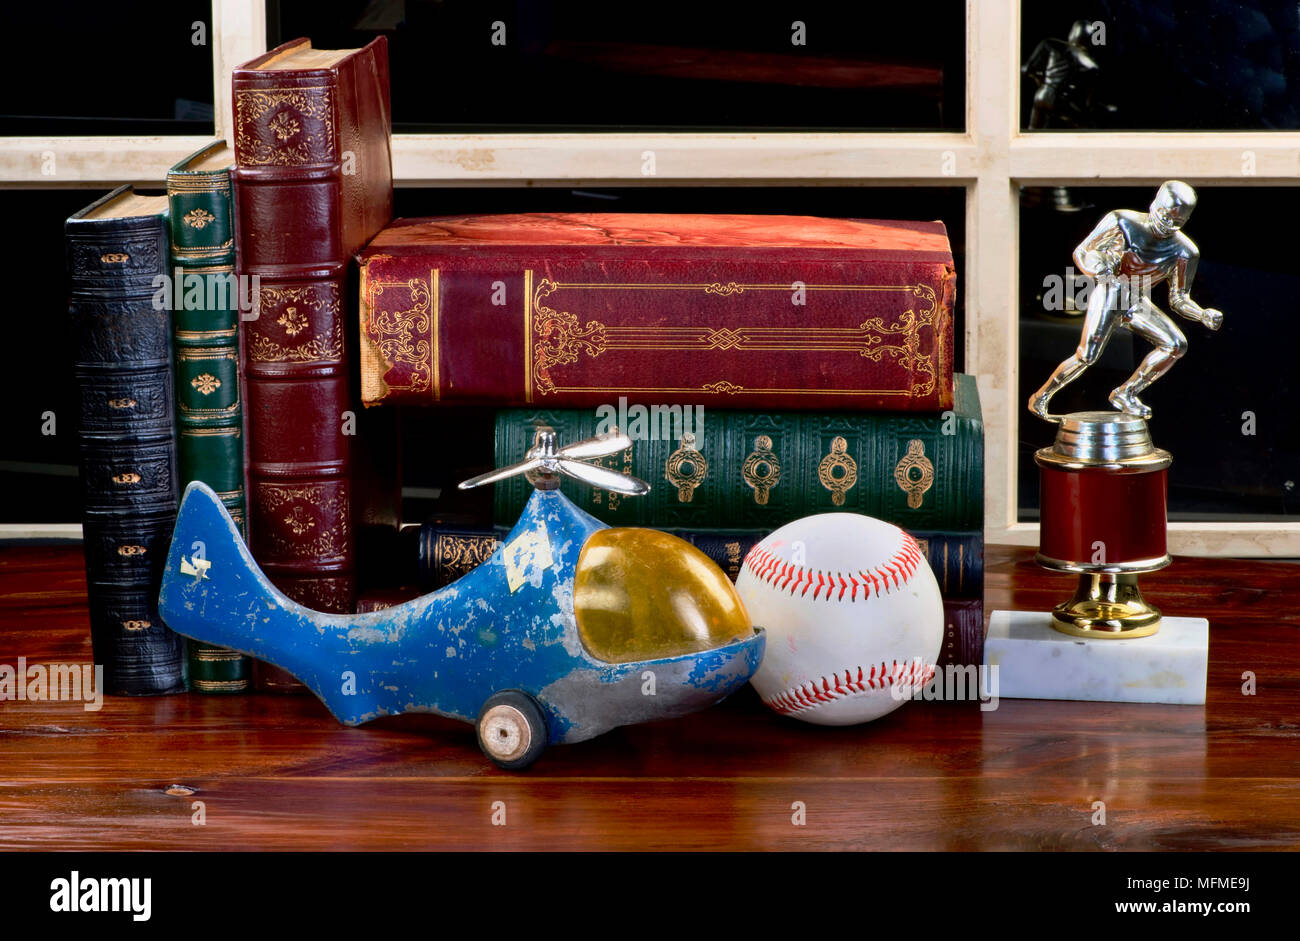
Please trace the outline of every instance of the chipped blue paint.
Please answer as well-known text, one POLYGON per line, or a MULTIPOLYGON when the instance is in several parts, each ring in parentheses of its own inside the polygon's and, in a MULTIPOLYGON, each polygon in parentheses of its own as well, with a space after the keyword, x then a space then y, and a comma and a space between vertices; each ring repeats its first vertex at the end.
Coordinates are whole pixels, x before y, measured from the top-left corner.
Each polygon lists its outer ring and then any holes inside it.
POLYGON ((501 549, 465 577, 439 591, 393 608, 355 616, 320 613, 293 602, 273 587, 254 562, 223 506, 209 487, 195 481, 187 488, 174 531, 159 600, 159 612, 172 630, 196 640, 233 648, 284 668, 310 688, 342 723, 353 726, 382 716, 410 712, 430 712, 474 723, 482 703, 497 691, 519 689, 532 695, 546 712, 550 744, 582 741, 621 725, 684 714, 719 701, 748 681, 759 665, 764 649, 764 633, 709 651, 643 662, 612 664, 593 658, 581 644, 574 616, 572 590, 578 555, 589 535, 606 526, 572 504, 557 490, 535 491, 501 549), (525 566, 521 586, 510 592, 505 549, 529 531, 545 534, 553 564, 525 566), (197 542, 204 546, 199 561, 191 556, 197 542))

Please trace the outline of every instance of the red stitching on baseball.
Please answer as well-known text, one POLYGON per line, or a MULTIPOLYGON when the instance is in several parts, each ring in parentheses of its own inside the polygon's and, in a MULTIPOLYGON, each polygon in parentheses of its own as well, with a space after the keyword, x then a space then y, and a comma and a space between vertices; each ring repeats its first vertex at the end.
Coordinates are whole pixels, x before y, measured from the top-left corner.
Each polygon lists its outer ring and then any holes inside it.
POLYGON ((842 678, 837 672, 828 677, 820 677, 820 687, 816 679, 763 699, 766 704, 783 715, 790 715, 826 703, 849 697, 888 690, 897 685, 906 688, 920 688, 928 684, 935 674, 935 665, 922 666, 918 657, 900 664, 896 659, 890 668, 882 661, 878 673, 875 664, 866 673, 862 665, 845 671, 842 678))
POLYGON ((908 582, 924 559, 924 555, 910 534, 901 531, 903 539, 895 554, 876 568, 856 573, 829 572, 822 570, 812 571, 783 560, 760 544, 756 544, 745 557, 744 566, 758 579, 785 593, 806 597, 811 589, 813 600, 821 597, 832 598, 834 586, 838 580, 841 587, 838 597, 841 601, 847 584, 851 584, 850 599, 856 601, 859 586, 863 589, 863 600, 901 588, 908 582))

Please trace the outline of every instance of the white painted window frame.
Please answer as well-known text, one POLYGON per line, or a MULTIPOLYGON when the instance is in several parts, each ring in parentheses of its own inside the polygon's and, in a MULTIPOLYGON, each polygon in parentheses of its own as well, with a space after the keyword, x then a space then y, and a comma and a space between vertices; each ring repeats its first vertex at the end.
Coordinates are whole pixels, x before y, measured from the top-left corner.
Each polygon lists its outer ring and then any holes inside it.
MULTIPOLYGON (((1294 186, 1300 178, 1300 132, 1157 132, 1021 134, 1019 127, 1019 0, 970 0, 967 10, 966 127, 965 133, 666 133, 428 134, 398 135, 394 141, 394 179, 399 186, 764 185, 962 186, 966 193, 966 267, 963 273, 966 369, 978 377, 986 423, 986 537, 991 542, 1036 546, 1039 526, 1017 521, 1017 429, 1026 412, 1018 390, 1018 190, 1020 186, 1057 184, 1152 185, 1172 177, 1207 185, 1294 186), (655 176, 643 176, 643 152, 654 151, 655 176), (1254 153, 1254 175, 1244 175, 1246 150, 1254 153)), ((207 137, 151 137, 0 138, 0 186, 11 188, 106 187, 127 183, 160 186, 167 167, 207 142, 207 137), (55 154, 56 175, 42 174, 49 152, 55 154)), ((1215 556, 1300 556, 1300 523, 1227 522, 1171 522, 1170 541, 1174 553, 1215 556)), ((232 66, 265 50, 264 0, 213 0, 213 57, 216 127, 230 137, 229 80, 232 66)), ((78 525, 0 525, 0 536, 77 536, 78 525)))

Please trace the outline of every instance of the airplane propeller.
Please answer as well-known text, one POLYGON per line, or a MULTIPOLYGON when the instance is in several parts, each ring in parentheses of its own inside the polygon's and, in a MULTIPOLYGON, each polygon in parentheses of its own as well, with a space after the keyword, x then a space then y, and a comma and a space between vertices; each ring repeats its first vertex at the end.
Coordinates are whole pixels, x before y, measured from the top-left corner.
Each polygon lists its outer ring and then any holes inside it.
POLYGON ((585 459, 607 456, 632 447, 631 439, 625 434, 616 431, 561 448, 557 447, 555 431, 548 426, 540 426, 537 431, 534 442, 522 462, 482 474, 460 483, 459 489, 470 489, 525 473, 538 489, 554 489, 558 487, 558 474, 584 481, 594 486, 624 494, 641 495, 650 492, 650 485, 639 478, 590 463, 585 459))

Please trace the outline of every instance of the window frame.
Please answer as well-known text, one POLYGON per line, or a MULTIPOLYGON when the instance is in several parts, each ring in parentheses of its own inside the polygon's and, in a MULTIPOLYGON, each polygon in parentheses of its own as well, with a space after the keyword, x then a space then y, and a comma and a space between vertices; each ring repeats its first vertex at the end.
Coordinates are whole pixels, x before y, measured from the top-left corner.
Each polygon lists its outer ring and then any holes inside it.
MULTIPOLYGON (((1017 390, 1019 187, 1045 185, 1157 185, 1169 177, 1205 185, 1295 186, 1300 175, 1300 132, 1020 132, 1020 0, 968 0, 966 15, 966 121, 964 133, 693 133, 404 134, 393 137, 394 183, 399 186, 795 185, 963 187, 966 206, 966 270, 960 273, 965 311, 965 368, 978 378, 986 430, 985 536, 988 542, 1032 546, 1038 543, 1038 523, 1018 521, 1016 459, 1019 422, 1029 416, 1017 390), (654 152, 655 175, 643 175, 647 150, 654 152)), ((212 139, 200 136, 0 138, 0 188, 161 186, 167 168, 212 139), (45 174, 52 153, 57 173, 45 174)), ((1169 523, 1170 550, 1178 554, 1245 557, 1300 556, 1300 522, 1193 521, 1169 523)), ((265 51, 266 13, 263 0, 212 0, 212 30, 215 129, 231 137, 230 72, 235 65, 265 51)), ((79 537, 79 524, 0 524, 0 537, 79 537)))

